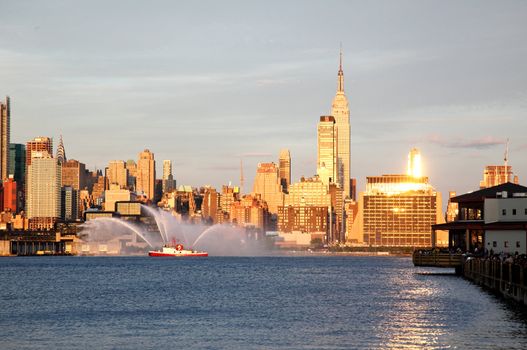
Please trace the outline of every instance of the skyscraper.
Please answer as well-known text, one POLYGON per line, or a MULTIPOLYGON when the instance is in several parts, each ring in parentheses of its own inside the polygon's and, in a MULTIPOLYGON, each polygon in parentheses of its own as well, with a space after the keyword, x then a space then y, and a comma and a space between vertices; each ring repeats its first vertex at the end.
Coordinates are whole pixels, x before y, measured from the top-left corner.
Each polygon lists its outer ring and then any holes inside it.
POLYGON ((23 185, 25 177, 26 165, 26 148, 24 144, 17 144, 11 143, 9 147, 9 158, 10 156, 9 165, 9 174, 13 176, 18 185, 19 186, 23 185))
POLYGON ((86 169, 85 164, 73 159, 70 159, 61 164, 62 166, 62 186, 64 187, 68 186, 72 188, 77 191, 83 190, 87 186, 86 175, 86 169))
POLYGON ((45 151, 51 156, 53 153, 52 148, 53 150, 53 143, 51 138, 47 137, 37 137, 32 140, 28 141, 26 145, 26 168, 30 166, 33 153, 36 152, 40 152, 45 151))
POLYGON ((321 116, 318 126, 317 149, 317 173, 323 183, 327 186, 331 183, 338 183, 337 164, 338 166, 338 132, 334 117, 332 116, 321 116))
POLYGON ((5 103, 0 102, 0 172, 1 180, 5 180, 8 178, 9 164, 9 156, 10 134, 10 100, 9 96, 6 96, 5 103))
POLYGON ((162 192, 164 193, 169 192, 173 190, 175 186, 174 180, 172 172, 172 164, 171 160, 163 160, 163 167, 162 188, 162 192))
POLYGON ((139 157, 137 165, 137 169, 136 188, 137 192, 143 192, 150 201, 154 198, 155 176, 155 165, 154 154, 147 149, 146 148, 143 152, 139 153, 139 157))
POLYGON ((59 218, 61 214, 61 167, 56 158, 52 158, 50 154, 46 152, 42 152, 39 154, 34 153, 31 164, 28 166, 27 175, 27 217, 31 219, 35 217, 46 218, 59 218))
POLYGON ((291 158, 290 153, 288 149, 281 149, 279 157, 279 175, 281 184, 284 191, 287 192, 289 186, 291 182, 291 158))
POLYGON ((338 159, 337 168, 338 181, 344 190, 345 196, 350 196, 350 170, 351 162, 350 158, 351 146, 351 138, 350 113, 348 100, 344 91, 344 75, 342 67, 342 50, 340 53, 340 62, 338 76, 337 92, 332 103, 331 115, 335 118, 336 125, 338 132, 338 159))
POLYGON ((359 204, 362 215, 363 242, 372 245, 413 247, 418 246, 432 246, 432 232, 431 225, 443 222, 441 195, 429 184, 428 177, 422 175, 420 163, 420 152, 416 149, 411 149, 409 156, 409 165, 407 174, 384 175, 367 177, 366 191, 360 194, 359 204))
POLYGON ((119 185, 119 187, 125 189, 128 185, 128 171, 125 165, 125 162, 121 160, 111 160, 108 165, 107 172, 108 186, 115 184, 119 185))
POLYGON ((278 206, 283 205, 284 196, 280 182, 278 167, 275 163, 258 163, 256 176, 254 182, 253 192, 261 195, 261 198, 267 202, 268 206, 269 212, 273 214, 277 214, 278 206))
POLYGON ((57 151, 56 156, 57 160, 60 164, 64 164, 66 161, 66 154, 64 146, 63 141, 62 135, 60 135, 60 139, 59 144, 57 148, 57 151))

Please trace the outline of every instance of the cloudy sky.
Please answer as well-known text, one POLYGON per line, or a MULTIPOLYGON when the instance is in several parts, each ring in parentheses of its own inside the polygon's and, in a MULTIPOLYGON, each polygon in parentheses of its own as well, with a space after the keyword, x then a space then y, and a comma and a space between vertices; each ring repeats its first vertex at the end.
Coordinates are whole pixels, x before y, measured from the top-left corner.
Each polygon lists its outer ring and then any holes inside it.
POLYGON ((352 176, 357 178, 362 191, 366 176, 404 172, 409 148, 420 147, 425 163, 425 171, 434 186, 444 193, 449 190, 464 192, 477 188, 485 165, 502 164, 506 138, 510 139, 510 163, 524 185, 527 180, 527 1, 202 1, 196 2, 152 1, 0 1, 0 95, 12 96, 12 142, 24 143, 35 136, 63 136, 68 158, 76 158, 91 167, 103 167, 112 159, 137 159, 137 154, 147 147, 155 153, 160 174, 162 159, 172 159, 177 183, 192 185, 238 183, 240 157, 243 161, 247 187, 251 188, 257 162, 276 161, 280 148, 292 150, 293 180, 316 173, 316 129, 319 116, 329 114, 337 80, 339 42, 343 44, 346 93, 350 100, 352 133, 352 176))

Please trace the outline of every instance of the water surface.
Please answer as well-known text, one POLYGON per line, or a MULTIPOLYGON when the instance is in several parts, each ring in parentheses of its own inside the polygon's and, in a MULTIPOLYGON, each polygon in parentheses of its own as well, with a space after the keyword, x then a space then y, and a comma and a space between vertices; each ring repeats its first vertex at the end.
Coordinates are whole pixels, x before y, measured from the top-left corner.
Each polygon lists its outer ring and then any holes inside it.
POLYGON ((439 270, 413 268, 410 258, 332 256, 328 257, 265 257, 249 258, 165 259, 141 257, 37 257, 0 259, 0 349, 43 349, 57 348, 130 349, 155 348, 230 349, 307 349, 394 348, 525 349, 527 345, 527 318, 524 314, 474 285, 454 275, 420 274, 439 270))

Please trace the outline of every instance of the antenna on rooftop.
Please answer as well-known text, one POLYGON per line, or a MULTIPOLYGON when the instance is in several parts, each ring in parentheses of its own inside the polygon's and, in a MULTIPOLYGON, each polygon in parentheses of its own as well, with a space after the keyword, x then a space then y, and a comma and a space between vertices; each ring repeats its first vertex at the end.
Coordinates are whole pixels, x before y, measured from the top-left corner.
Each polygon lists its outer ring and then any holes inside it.
POLYGON ((509 180, 508 162, 509 144, 509 138, 507 138, 506 142, 506 146, 504 156, 504 164, 505 170, 506 182, 509 182, 510 178, 509 180))
POLYGON ((240 195, 242 195, 243 191, 244 183, 243 166, 242 158, 240 158, 240 195))

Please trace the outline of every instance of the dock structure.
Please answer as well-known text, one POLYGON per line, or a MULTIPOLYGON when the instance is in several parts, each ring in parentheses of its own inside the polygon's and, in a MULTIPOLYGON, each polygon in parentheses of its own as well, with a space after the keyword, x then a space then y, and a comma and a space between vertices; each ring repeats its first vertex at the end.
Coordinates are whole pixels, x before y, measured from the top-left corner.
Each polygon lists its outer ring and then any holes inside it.
POLYGON ((458 269, 462 266, 463 262, 463 257, 461 253, 452 253, 448 251, 442 251, 436 248, 437 249, 421 250, 416 250, 413 252, 412 259, 414 266, 429 267, 433 267, 454 268, 458 269))
POLYGON ((474 258, 468 258, 463 265, 463 276, 467 279, 481 286, 506 298, 513 300, 527 306, 527 267, 525 264, 502 262, 499 258, 495 259, 490 258, 486 259, 474 258))
POLYGON ((71 255, 76 254, 76 246, 79 240, 75 232, 41 231, 23 231, 19 232, 4 233, 0 238, 0 256, 18 256, 53 255, 71 255))

